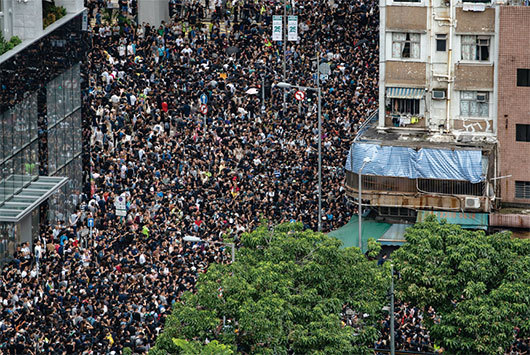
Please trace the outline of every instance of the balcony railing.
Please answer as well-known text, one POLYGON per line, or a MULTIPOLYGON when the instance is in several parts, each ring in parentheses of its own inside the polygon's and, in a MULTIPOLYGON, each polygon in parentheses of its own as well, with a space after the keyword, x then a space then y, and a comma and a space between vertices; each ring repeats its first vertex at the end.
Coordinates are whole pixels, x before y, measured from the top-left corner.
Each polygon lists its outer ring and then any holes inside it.
MULTIPOLYGON (((412 179, 399 177, 376 176, 368 175, 362 175, 362 187, 363 191, 378 191, 411 194, 423 193, 449 195, 476 196, 485 196, 485 183, 482 182, 474 184, 467 181, 453 180, 423 179, 425 178, 412 179)), ((351 189, 358 190, 358 174, 354 173, 350 171, 346 171, 346 186, 351 189)))

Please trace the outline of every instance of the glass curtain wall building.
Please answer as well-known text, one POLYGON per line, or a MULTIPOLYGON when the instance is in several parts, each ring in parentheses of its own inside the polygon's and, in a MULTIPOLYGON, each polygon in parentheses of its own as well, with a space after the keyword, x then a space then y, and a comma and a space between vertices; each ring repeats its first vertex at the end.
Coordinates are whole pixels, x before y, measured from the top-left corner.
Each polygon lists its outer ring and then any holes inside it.
POLYGON ((83 181, 82 156, 83 148, 81 102, 81 62, 84 58, 87 46, 83 29, 83 17, 81 13, 67 15, 69 19, 59 27, 45 34, 0 63, 0 264, 9 259, 18 244, 25 242, 31 243, 40 232, 41 223, 66 221, 78 203, 83 181))

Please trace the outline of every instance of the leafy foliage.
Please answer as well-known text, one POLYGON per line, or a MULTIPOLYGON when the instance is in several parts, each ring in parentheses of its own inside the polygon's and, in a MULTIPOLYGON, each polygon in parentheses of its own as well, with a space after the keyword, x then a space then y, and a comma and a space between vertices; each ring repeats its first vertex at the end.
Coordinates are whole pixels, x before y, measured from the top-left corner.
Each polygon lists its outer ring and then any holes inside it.
POLYGON ((232 345, 236 351, 258 354, 285 354, 289 351, 301 354, 365 354, 378 336, 376 325, 387 296, 390 274, 387 268, 377 267, 376 262, 367 260, 358 248, 340 249, 341 241, 303 228, 301 224, 281 224, 271 231, 264 225, 251 233, 243 235, 235 263, 228 265, 213 264, 207 272, 199 277, 196 294, 186 293, 181 303, 175 304, 172 315, 166 320, 164 332, 158 337, 153 354, 184 353, 181 346, 171 340, 175 338, 204 344, 206 339, 232 345), (343 326, 339 315, 345 304, 364 316, 356 328, 343 326), (223 327, 223 316, 227 318, 223 327))
POLYGON ((66 9, 62 6, 55 6, 54 2, 48 3, 50 2, 43 2, 43 28, 45 29, 46 28, 53 23, 66 15, 66 9))
POLYGON ((380 253, 382 248, 381 244, 377 242, 374 238, 369 238, 368 241, 367 251, 366 255, 370 258, 373 259, 377 257, 380 253))
POLYGON ((205 345, 197 341, 190 342, 186 340, 182 339, 178 339, 174 338, 173 342, 176 346, 180 348, 180 352, 185 355, 230 355, 235 354, 231 347, 227 345, 221 344, 216 340, 212 341, 205 345))
POLYGON ((435 342, 444 346, 450 353, 459 354, 481 353, 490 354, 502 353, 514 341, 514 327, 520 328, 519 337, 528 337, 530 329, 530 242, 526 240, 511 239, 510 233, 502 233, 487 235, 481 231, 463 231, 460 226, 449 224, 445 221, 439 222, 433 217, 408 229, 406 235, 407 243, 392 255, 402 279, 397 283, 398 297, 423 307, 432 306, 440 317, 439 321, 427 320, 431 336, 435 342))
POLYGON ((17 36, 12 36, 9 41, 5 41, 5 40, 0 30, 0 55, 1 55, 10 50, 22 42, 21 39, 17 36))

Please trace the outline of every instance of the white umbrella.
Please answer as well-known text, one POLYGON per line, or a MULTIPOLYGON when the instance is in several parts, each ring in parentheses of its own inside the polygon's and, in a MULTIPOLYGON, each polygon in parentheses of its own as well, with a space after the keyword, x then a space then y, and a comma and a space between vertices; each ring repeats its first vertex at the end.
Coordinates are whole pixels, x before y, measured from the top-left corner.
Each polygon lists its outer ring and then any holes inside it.
POLYGON ((247 90, 246 93, 246 94, 253 95, 260 93, 258 92, 260 91, 256 88, 251 88, 247 90))

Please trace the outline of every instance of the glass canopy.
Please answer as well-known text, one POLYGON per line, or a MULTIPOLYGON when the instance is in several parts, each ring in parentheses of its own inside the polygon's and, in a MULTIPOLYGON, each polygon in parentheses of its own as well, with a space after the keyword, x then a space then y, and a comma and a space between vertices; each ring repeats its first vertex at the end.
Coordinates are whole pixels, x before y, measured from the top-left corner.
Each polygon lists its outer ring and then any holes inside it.
MULTIPOLYGON (((10 198, 0 205, 0 222, 18 222, 49 197, 57 190, 65 184, 69 179, 65 177, 57 177, 39 176, 36 180, 20 190, 10 198)), ((6 182, 2 181, 1 180, 0 185, 6 182)))

